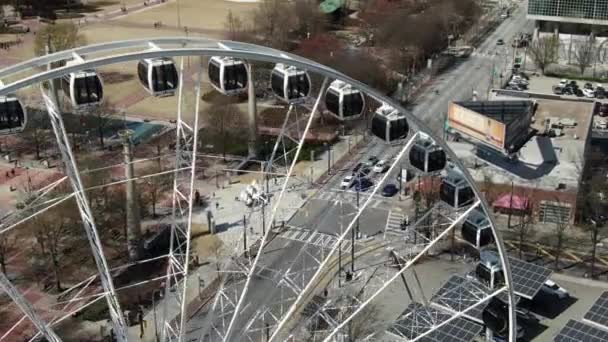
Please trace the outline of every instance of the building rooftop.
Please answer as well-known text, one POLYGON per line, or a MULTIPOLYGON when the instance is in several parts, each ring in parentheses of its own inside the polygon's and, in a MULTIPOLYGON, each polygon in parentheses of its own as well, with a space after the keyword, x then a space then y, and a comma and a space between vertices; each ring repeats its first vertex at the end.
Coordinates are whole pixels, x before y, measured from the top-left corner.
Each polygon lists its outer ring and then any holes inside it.
POLYGON ((513 181, 519 186, 532 187, 545 190, 559 190, 567 192, 577 192, 579 183, 583 172, 586 148, 590 135, 594 105, 592 101, 583 101, 575 99, 565 99, 558 96, 513 92, 493 91, 491 98, 500 101, 523 97, 536 101, 537 107, 532 126, 541 133, 545 132, 547 122, 556 123, 563 121, 570 124, 575 123, 573 127, 564 127, 562 131, 563 135, 556 137, 538 135, 529 140, 517 153, 515 159, 511 159, 495 150, 481 145, 475 145, 469 141, 449 142, 450 146, 463 161, 476 181, 482 182, 491 177, 492 182, 498 184, 508 184, 513 181))

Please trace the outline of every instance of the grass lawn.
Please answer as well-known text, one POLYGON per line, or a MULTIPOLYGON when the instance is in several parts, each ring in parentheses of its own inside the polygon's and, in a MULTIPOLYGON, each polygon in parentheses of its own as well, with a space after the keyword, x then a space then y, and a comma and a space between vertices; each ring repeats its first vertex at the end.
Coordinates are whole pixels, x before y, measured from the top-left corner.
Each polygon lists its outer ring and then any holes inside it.
MULTIPOLYGON (((253 9, 257 7, 257 3, 240 3, 222 0, 179 0, 179 9, 181 16, 181 25, 189 27, 213 30, 223 30, 225 20, 229 10, 234 14, 245 20, 253 9)), ((172 2, 165 5, 135 13, 119 20, 141 24, 146 23, 152 26, 154 22, 161 21, 164 25, 177 26, 177 16, 178 6, 177 2, 172 2)))

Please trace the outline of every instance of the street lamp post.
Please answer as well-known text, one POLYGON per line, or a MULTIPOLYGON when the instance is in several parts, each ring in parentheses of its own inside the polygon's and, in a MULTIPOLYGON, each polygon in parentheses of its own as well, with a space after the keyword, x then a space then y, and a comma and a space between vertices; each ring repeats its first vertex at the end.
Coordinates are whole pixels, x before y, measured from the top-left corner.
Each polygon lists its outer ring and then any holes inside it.
POLYGON ((328 158, 327 161, 328 161, 327 168, 328 172, 327 170, 328 175, 330 174, 331 170, 331 145, 330 145, 326 142, 323 143, 326 149, 328 158))
POLYGON ((156 293, 159 293, 159 298, 162 298, 162 291, 159 289, 155 289, 157 290, 154 290, 152 295, 153 313, 153 317, 155 330, 155 334, 156 342, 159 342, 159 338, 157 321, 156 308, 156 300, 155 302, 156 293))

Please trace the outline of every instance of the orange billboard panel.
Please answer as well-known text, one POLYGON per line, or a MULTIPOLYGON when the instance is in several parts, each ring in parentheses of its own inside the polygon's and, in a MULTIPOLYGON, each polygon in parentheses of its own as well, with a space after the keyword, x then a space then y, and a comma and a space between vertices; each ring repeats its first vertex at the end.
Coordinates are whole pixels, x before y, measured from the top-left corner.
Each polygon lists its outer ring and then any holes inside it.
POLYGON ((455 130, 474 139, 495 147, 501 150, 504 149, 506 130, 505 124, 485 116, 454 103, 450 103, 448 110, 448 121, 450 128, 455 130))

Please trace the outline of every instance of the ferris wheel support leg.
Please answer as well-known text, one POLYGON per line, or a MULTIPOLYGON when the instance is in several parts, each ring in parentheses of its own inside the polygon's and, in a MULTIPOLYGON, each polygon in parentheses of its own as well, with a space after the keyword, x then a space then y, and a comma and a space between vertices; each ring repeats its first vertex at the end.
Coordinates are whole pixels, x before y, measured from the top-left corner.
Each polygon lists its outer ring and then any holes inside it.
POLYGON ((118 300, 108 265, 104 254, 102 245, 83 185, 81 180, 67 135, 62 117, 55 102, 42 90, 42 93, 48 112, 52 126, 64 164, 66 175, 70 181, 74 192, 76 201, 92 251, 99 273, 102 286, 106 294, 106 298, 111 319, 113 323, 115 335, 119 341, 127 341, 127 327, 118 300))
POLYGON ((195 177, 198 145, 198 136, 200 101, 202 81, 202 62, 197 77, 195 112, 193 122, 190 126, 181 115, 183 90, 183 58, 180 69, 180 82, 178 100, 178 115, 176 131, 176 168, 173 187, 172 210, 172 219, 170 249, 168 259, 168 271, 165 283, 165 300, 163 312, 164 322, 162 332, 162 341, 170 340, 183 341, 185 330, 187 299, 187 280, 189 274, 190 248, 195 177), (177 301, 179 314, 175 320, 168 316, 168 307, 171 295, 171 284, 173 280, 175 287, 175 296, 177 301), (181 273, 181 278, 170 275, 181 273), (183 170, 185 165, 190 166, 183 170))
POLYGON ((248 157, 253 158, 257 157, 258 152, 257 139, 257 102, 255 90, 255 81, 253 72, 254 68, 253 64, 247 62, 248 83, 247 81, 248 95, 248 124, 249 128, 248 151, 248 157))
POLYGON ((55 342, 60 342, 61 340, 55 333, 36 313, 31 305, 13 285, 4 273, 0 272, 0 287, 13 301, 23 312, 30 320, 38 330, 48 341, 55 342))

